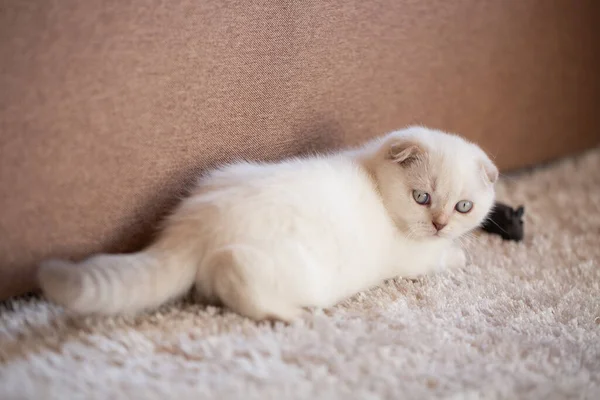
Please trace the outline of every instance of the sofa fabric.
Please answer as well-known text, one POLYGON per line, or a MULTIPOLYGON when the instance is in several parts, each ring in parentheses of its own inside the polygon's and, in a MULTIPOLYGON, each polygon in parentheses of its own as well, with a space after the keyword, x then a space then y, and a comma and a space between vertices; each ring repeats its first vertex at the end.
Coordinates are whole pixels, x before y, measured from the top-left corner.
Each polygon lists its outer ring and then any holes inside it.
POLYGON ((380 134, 415 122, 459 133, 475 141, 491 153, 503 171, 526 166, 585 149, 600 141, 599 92, 600 50, 597 39, 600 3, 590 0, 518 0, 497 1, 459 0, 292 1, 136 0, 74 1, 4 0, 0 10, 0 299, 33 290, 35 264, 45 257, 81 258, 98 251, 132 251, 150 241, 155 225, 202 170, 239 158, 267 160, 354 145, 380 134))

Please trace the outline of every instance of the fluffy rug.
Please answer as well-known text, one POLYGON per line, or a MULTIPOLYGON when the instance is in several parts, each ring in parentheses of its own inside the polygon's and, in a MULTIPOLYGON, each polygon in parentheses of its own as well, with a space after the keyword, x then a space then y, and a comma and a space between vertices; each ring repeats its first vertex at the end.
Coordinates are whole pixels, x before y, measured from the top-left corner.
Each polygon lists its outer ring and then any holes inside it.
POLYGON ((472 263, 467 267, 412 281, 399 279, 385 283, 328 311, 308 311, 295 325, 256 324, 218 308, 206 308, 186 300, 138 318, 78 319, 66 317, 60 309, 34 297, 17 299, 4 303, 0 311, 0 399, 203 399, 313 399, 402 399, 482 399, 526 399, 600 398, 600 148, 578 157, 501 180, 498 197, 514 205, 525 204, 526 239, 522 243, 506 242, 495 236, 480 233, 467 245, 472 263))

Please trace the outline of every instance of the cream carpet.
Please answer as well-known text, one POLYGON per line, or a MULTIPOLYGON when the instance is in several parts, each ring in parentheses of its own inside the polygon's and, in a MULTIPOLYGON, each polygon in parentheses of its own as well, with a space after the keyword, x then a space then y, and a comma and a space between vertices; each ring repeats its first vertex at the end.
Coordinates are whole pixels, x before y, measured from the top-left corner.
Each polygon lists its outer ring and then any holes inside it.
POLYGON ((331 310, 307 312, 303 319, 290 326, 252 323, 228 312, 183 301, 152 314, 131 319, 73 319, 65 317, 60 309, 35 298, 19 299, 3 304, 0 313, 0 399, 272 399, 533 399, 600 398, 600 148, 578 157, 502 180, 499 190, 500 199, 526 207, 526 241, 517 244, 481 233, 468 247, 473 265, 415 281, 395 280, 360 295, 331 310))

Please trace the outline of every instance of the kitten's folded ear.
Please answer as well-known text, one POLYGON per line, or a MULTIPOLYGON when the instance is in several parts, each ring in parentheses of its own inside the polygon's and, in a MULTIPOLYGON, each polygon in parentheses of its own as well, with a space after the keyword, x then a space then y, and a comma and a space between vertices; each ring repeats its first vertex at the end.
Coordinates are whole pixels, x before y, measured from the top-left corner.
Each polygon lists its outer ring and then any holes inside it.
POLYGON ((415 141, 404 138, 402 139, 396 139, 389 143, 387 147, 387 158, 401 165, 408 165, 415 161, 420 157, 424 155, 425 151, 421 145, 415 141))
POLYGON ((484 178, 488 183, 493 184, 497 181, 499 174, 498 168, 494 164, 487 156, 482 159, 480 163, 483 172, 484 178))

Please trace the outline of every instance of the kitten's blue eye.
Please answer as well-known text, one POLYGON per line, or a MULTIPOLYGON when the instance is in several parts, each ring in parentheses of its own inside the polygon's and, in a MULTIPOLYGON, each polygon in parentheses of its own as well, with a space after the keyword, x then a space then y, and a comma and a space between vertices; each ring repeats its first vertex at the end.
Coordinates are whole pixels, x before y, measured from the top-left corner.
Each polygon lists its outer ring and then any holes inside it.
POLYGON ((461 200, 456 204, 455 208, 458 212, 463 213, 467 213, 472 210, 473 204, 471 201, 466 200, 461 200))
POLYGON ((416 202, 421 205, 426 205, 430 203, 430 196, 428 193, 421 191, 417 190, 413 190, 413 197, 416 202))

